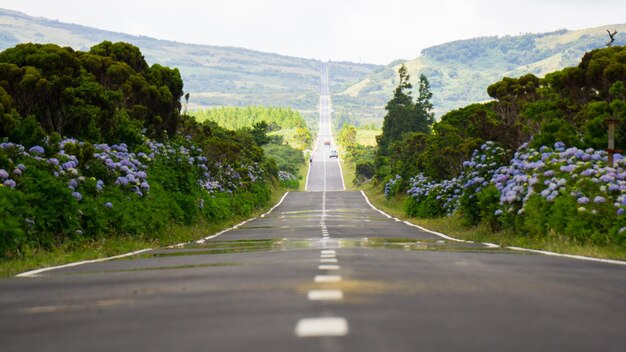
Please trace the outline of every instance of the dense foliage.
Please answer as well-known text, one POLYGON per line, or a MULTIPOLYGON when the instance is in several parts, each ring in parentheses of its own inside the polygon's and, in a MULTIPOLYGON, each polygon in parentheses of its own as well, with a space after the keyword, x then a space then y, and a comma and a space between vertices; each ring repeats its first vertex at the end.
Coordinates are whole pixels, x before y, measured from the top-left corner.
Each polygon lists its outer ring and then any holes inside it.
POLYGON ((140 142, 140 131, 145 129, 145 135, 152 138, 173 137, 176 133, 180 111, 180 99, 183 94, 183 83, 177 69, 172 69, 155 64, 151 66, 147 64, 138 48, 126 43, 113 43, 105 41, 91 48, 89 52, 75 51, 68 47, 63 48, 53 44, 21 44, 0 53, 0 126, 0 137, 6 137, 29 146, 43 143, 43 133, 29 136, 30 132, 43 128, 46 134, 55 132, 61 135, 70 136, 91 142, 125 142, 131 144, 140 142))
MULTIPOLYGON (((509 163, 502 165, 503 149, 492 143, 487 143, 474 153, 472 160, 465 163, 467 171, 459 177, 437 182, 420 174, 412 178, 406 205, 408 215, 420 217, 437 217, 459 212, 468 224, 484 223, 494 229, 508 228, 512 231, 529 236, 558 236, 572 241, 605 245, 626 245, 626 160, 618 155, 614 166, 607 165, 607 152, 590 148, 585 150, 574 147, 566 148, 564 143, 558 142, 552 147, 531 148, 524 144, 509 163)), ((387 195, 392 196, 398 176, 386 184, 387 195)))
POLYGON ((420 217, 436 217, 459 213, 467 224, 485 223, 494 229, 507 228, 522 234, 537 236, 554 235, 577 241, 624 245, 626 226, 626 201, 626 176, 624 159, 618 153, 616 165, 608 165, 607 153, 602 149, 607 147, 607 118, 618 122, 615 145, 617 149, 626 150, 626 47, 614 47, 594 50, 586 54, 579 65, 549 74, 543 79, 530 74, 515 78, 505 78, 489 87, 488 92, 495 100, 484 104, 474 104, 447 114, 433 126, 433 133, 429 135, 420 133, 406 134, 401 141, 388 148, 389 168, 382 169, 385 181, 385 193, 390 197, 402 192, 408 193, 407 214, 420 217))
POLYGON ((0 54, 0 257, 17 257, 28 248, 50 249, 67 242, 72 244, 118 236, 140 236, 151 238, 170 224, 191 225, 200 221, 217 222, 248 214, 268 201, 272 185, 278 182, 290 187, 298 187, 294 169, 303 164, 302 153, 283 143, 281 137, 271 136, 268 123, 260 121, 237 131, 228 130, 211 121, 198 122, 194 117, 180 114, 183 86, 178 70, 156 65, 149 66, 137 48, 125 43, 103 42, 86 53, 50 44, 21 44, 0 54))
POLYGON ((91 144, 71 139, 56 141, 49 139, 47 145, 28 148, 11 142, 0 144, 0 230, 2 237, 0 244, 0 256, 16 256, 25 247, 51 248, 65 241, 80 241, 115 236, 137 235, 150 237, 170 223, 191 224, 202 218, 210 222, 224 220, 237 215, 243 215, 263 204, 269 198, 268 177, 259 163, 250 160, 251 164, 238 164, 206 157, 208 143, 198 146, 189 139, 178 138, 174 141, 163 143, 148 141, 132 150, 125 144, 91 144))

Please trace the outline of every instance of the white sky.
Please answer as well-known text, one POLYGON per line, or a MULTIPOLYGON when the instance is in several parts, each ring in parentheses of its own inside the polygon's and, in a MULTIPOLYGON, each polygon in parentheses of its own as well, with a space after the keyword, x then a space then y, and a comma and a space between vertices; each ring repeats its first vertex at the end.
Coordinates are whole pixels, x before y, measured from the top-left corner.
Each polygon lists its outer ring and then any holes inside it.
POLYGON ((16 10, 27 14, 119 32, 199 44, 234 46, 300 57, 386 64, 396 59, 411 59, 417 57, 423 48, 455 40, 484 36, 544 32, 563 28, 576 29, 626 22, 626 1, 620 0, 368 0, 128 0, 0 0, 0 8, 16 10))

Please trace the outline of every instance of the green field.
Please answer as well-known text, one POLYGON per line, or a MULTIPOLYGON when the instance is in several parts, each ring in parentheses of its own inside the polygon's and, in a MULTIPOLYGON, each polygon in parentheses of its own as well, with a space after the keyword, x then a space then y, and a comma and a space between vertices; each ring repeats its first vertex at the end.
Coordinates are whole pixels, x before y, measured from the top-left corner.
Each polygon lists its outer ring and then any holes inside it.
POLYGON ((381 134, 382 132, 379 130, 368 130, 358 129, 357 132, 356 139, 356 143, 361 145, 368 146, 376 146, 376 136, 381 134))

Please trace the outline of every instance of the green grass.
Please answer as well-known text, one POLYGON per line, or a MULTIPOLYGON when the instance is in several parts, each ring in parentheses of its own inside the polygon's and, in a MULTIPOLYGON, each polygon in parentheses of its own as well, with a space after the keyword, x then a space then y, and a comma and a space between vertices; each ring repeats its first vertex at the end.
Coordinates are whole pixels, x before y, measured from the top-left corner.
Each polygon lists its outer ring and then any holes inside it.
POLYGON ((359 190, 352 182, 355 177, 355 167, 353 163, 349 161, 342 157, 339 162, 341 166, 341 169, 344 180, 346 191, 355 191, 359 190))
POLYGON ((308 172, 309 170, 309 163, 307 160, 307 162, 301 165, 299 171, 299 184, 298 191, 303 192, 305 191, 308 172))
POLYGON ((483 226, 467 226, 463 225, 460 218, 456 216, 433 219, 419 219, 406 216, 404 210, 404 200, 407 196, 401 196, 390 199, 386 199, 380 185, 367 184, 362 188, 367 195, 373 205, 391 215, 431 230, 445 234, 454 238, 478 242, 487 242, 497 244, 501 246, 510 246, 549 251, 564 254, 578 255, 597 258, 607 259, 626 260, 626 252, 623 247, 613 246, 603 246, 575 243, 563 238, 554 236, 540 237, 529 237, 504 231, 492 232, 483 226))
POLYGON ((256 216, 265 212, 275 205, 285 193, 285 189, 275 188, 272 192, 271 197, 264 207, 245 217, 241 217, 218 223, 212 223, 200 222, 192 226, 170 225, 164 230, 156 234, 153 239, 149 239, 138 237, 122 237, 96 241, 86 241, 79 244, 64 244, 53 250, 29 249, 22 253, 22 257, 17 259, 6 259, 0 260, 0 277, 12 277, 19 273, 39 268, 60 265, 73 262, 108 257, 147 248, 153 248, 162 247, 174 244, 193 241, 208 236, 221 230, 232 226, 246 219, 256 216))

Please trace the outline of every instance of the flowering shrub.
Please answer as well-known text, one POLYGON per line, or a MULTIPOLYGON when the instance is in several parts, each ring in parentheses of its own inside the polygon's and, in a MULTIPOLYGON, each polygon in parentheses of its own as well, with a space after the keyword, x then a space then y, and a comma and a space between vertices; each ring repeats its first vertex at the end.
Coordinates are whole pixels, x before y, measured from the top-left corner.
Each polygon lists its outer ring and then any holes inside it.
POLYGON ((464 170, 461 176, 463 184, 463 192, 459 199, 459 210, 465 222, 469 224, 476 224, 480 221, 481 217, 480 213, 483 206, 479 205, 479 200, 477 196, 483 189, 489 185, 493 175, 500 166, 506 163, 507 159, 507 153, 505 149, 489 141, 473 152, 471 160, 463 163, 464 170))
POLYGON ((395 196, 398 192, 401 184, 399 181, 403 178, 399 175, 397 175, 386 183, 385 186, 384 190, 385 198, 389 199, 390 197, 395 196))
POLYGON ((518 151, 509 165, 501 168, 496 173, 492 181, 500 192, 500 207, 498 211, 504 224, 512 224, 511 216, 503 216, 511 213, 523 219, 524 230, 530 234, 539 234, 549 232, 559 233, 578 240, 591 240, 604 243, 624 240, 624 226, 626 222, 623 216, 626 210, 626 161, 621 155, 615 155, 615 165, 608 166, 606 152, 590 149, 566 148, 563 143, 557 142, 553 148, 543 146, 538 150, 531 149, 524 145, 518 151))
POLYGON ((450 180, 445 180, 441 182, 436 182, 422 174, 418 174, 409 181, 412 188, 407 191, 409 197, 405 206, 408 215, 419 217, 438 217, 452 214, 458 207, 458 201, 462 191, 462 180, 459 178, 454 178, 450 180))
POLYGON ((201 217, 211 221, 243 214, 260 205, 270 196, 263 169, 257 163, 233 165, 212 161, 203 155, 203 150, 193 145, 190 140, 182 139, 166 143, 148 141, 132 150, 125 144, 91 144, 71 139, 56 141, 49 138, 46 145, 28 148, 14 143, 0 143, 0 234, 0 256, 10 255, 24 245, 50 248, 67 239, 75 240, 120 234, 151 234, 172 222, 189 224, 201 217))
POLYGON ((543 146, 538 151, 525 145, 519 148, 510 162, 502 166, 506 151, 488 142, 473 154, 472 160, 464 163, 465 170, 460 177, 440 182, 433 181, 420 174, 411 179, 412 188, 407 192, 410 196, 406 212, 411 216, 427 217, 449 215, 458 210, 469 223, 487 222, 493 229, 503 225, 523 234, 540 236, 548 234, 559 234, 578 241, 591 241, 597 243, 624 243, 626 235, 626 160, 620 155, 615 155, 615 165, 608 166, 606 152, 590 149, 566 148, 563 143, 557 142, 553 148, 543 146))

